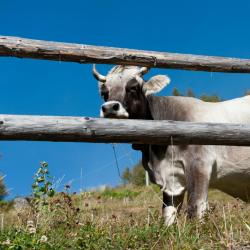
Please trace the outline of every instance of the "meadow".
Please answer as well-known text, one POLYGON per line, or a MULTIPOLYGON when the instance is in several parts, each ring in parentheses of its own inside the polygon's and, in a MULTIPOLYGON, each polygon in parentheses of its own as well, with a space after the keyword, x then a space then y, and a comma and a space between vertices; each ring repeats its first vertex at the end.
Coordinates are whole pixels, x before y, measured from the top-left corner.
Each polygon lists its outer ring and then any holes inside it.
POLYGON ((170 227, 165 226, 161 217, 161 194, 157 186, 151 185, 147 187, 137 187, 128 185, 115 188, 109 188, 102 191, 84 192, 78 194, 70 193, 70 188, 66 187, 65 192, 57 193, 34 205, 18 209, 10 202, 1 202, 1 222, 0 249, 245 249, 250 249, 250 205, 235 199, 215 190, 211 190, 209 194, 210 208, 205 217, 202 221, 188 220, 185 213, 186 207, 184 206, 176 224, 170 227))

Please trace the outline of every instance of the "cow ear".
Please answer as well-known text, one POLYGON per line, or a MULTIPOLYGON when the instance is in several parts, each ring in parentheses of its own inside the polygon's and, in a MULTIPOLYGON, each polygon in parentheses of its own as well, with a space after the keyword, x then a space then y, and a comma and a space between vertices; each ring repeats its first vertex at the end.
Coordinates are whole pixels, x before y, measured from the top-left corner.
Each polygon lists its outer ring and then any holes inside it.
POLYGON ((170 83, 170 78, 168 76, 164 75, 156 75, 158 76, 154 76, 147 81, 143 86, 143 91, 146 97, 147 96, 153 94, 154 94, 160 91, 170 83))

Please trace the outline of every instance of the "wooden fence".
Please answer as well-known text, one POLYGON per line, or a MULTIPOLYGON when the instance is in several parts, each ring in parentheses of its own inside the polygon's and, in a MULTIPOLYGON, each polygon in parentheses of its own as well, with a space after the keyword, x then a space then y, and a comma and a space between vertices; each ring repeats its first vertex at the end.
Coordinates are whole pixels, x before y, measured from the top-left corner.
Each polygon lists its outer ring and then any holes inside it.
MULTIPOLYGON (((17 140, 83 142, 116 142, 146 144, 170 144, 172 138, 174 144, 230 145, 245 146, 250 146, 250 125, 236 124, 227 124, 199 123, 168 121, 127 120, 80 117, 33 116, 8 115, 0 115, 0 140, 17 140)), ((250 73, 250 60, 244 59, 182 54, 125 49, 65 43, 43 41, 12 37, 0 36, 0 56, 7 56, 62 61, 68 61, 82 63, 97 63, 110 64, 137 65, 160 68, 169 68, 202 71, 229 72, 240 73, 250 73)))

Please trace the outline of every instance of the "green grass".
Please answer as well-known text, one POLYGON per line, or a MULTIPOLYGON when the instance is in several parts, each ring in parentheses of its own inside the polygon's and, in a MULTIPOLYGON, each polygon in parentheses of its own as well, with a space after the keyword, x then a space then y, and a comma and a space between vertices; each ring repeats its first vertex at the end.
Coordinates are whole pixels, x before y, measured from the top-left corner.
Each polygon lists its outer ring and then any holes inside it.
POLYGON ((139 195, 140 193, 140 192, 132 190, 125 188, 113 189, 109 188, 101 192, 101 197, 106 198, 113 198, 120 199, 127 198, 132 199, 139 195))
POLYGON ((217 191, 212 190, 209 195, 210 209, 203 221, 187 220, 185 212, 186 206, 179 216, 176 224, 170 227, 165 226, 161 217, 161 196, 158 189, 150 187, 129 187, 110 189, 100 192, 84 192, 79 195, 68 195, 64 193, 58 194, 49 199, 48 205, 42 206, 37 210, 30 209, 18 213, 12 208, 4 206, 1 211, 4 215, 4 227, 0 235, 0 249, 198 249, 247 249, 250 245, 250 205, 236 200, 217 191), (32 221, 34 229, 32 233, 26 221, 32 221), (47 237, 47 241, 40 240, 45 236, 47 237))

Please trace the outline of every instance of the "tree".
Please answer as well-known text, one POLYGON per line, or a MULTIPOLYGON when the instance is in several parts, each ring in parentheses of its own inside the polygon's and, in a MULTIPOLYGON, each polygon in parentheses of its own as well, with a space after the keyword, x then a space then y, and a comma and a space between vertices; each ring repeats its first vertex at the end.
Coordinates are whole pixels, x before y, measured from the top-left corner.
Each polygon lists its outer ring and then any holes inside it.
POLYGON ((182 96, 180 92, 179 92, 177 88, 174 88, 172 92, 173 96, 182 96))
POLYGON ((195 97, 195 95, 193 91, 191 90, 193 89, 188 89, 187 91, 187 95, 185 96, 191 97, 195 97))
MULTIPOLYGON (((215 95, 210 95, 202 94, 200 97, 200 99, 206 102, 218 102, 222 101, 220 97, 219 96, 214 94, 215 95)), ((195 95, 192 89, 188 89, 185 96, 190 97, 195 97, 195 95)), ((176 87, 175 89, 174 87, 172 94, 175 96, 183 96, 176 87)), ((246 91, 245 94, 246 95, 250 94, 250 91, 246 91)))
POLYGON ((134 166, 132 170, 131 180, 132 184, 137 186, 141 186, 145 185, 145 171, 143 167, 141 162, 140 162, 134 166))
POLYGON ((244 94, 244 96, 249 95, 250 95, 250 90, 246 90, 244 94))
POLYGON ((206 95, 204 94, 200 96, 200 99, 206 102, 220 102, 221 100, 219 96, 215 95, 206 95))
POLYGON ((0 200, 3 200, 4 198, 7 194, 6 186, 5 185, 3 179, 5 178, 2 176, 0 176, 0 200))
POLYGON ((137 186, 141 186, 145 185, 145 171, 143 167, 141 161, 134 166, 133 165, 132 169, 126 168, 123 173, 122 175, 122 179, 125 185, 126 184, 131 184, 137 186))
POLYGON ((131 183, 131 173, 129 168, 127 167, 122 174, 122 178, 124 185, 131 183))

